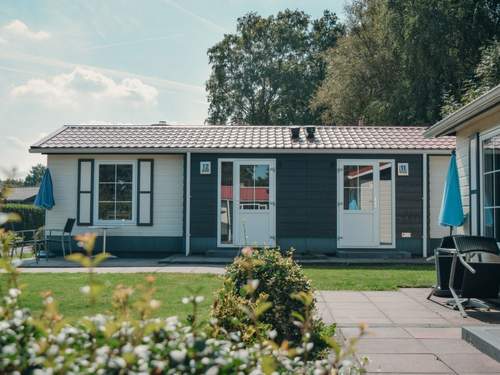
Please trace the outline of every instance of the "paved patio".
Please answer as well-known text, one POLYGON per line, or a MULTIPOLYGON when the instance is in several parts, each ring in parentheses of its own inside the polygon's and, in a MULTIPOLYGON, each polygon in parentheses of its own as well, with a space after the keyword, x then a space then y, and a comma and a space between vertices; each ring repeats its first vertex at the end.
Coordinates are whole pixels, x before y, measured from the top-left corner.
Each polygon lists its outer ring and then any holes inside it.
MULTIPOLYGON (((426 300, 429 289, 401 289, 397 291, 384 292, 319 291, 318 296, 320 314, 325 321, 331 323, 335 322, 340 329, 341 334, 347 338, 356 336, 359 332, 358 326, 361 321, 368 324, 369 332, 358 344, 359 355, 367 356, 370 360, 368 373, 415 374, 500 374, 500 363, 492 359, 461 339, 461 328, 465 326, 482 325, 500 322, 500 311, 480 312, 469 311, 470 318, 463 319, 460 314, 439 304, 426 300)), ((447 299, 438 299, 441 304, 447 299)))

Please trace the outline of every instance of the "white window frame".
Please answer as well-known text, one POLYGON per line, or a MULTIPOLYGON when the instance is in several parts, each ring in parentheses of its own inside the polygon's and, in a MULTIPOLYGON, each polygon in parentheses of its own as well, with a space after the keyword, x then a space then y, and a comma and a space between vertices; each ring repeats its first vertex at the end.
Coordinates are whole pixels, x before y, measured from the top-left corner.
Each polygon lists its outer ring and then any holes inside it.
MULTIPOLYGON (((271 230, 272 234, 274 237, 274 245, 276 245, 276 163, 275 159, 261 158, 219 158, 217 164, 217 248, 241 248, 239 234, 239 230, 234 230, 239 228, 239 208, 233 207, 233 243, 229 244, 223 243, 221 241, 221 166, 223 162, 233 162, 233 187, 237 178, 239 181, 239 168, 235 168, 236 164, 244 162, 251 164, 257 164, 262 163, 269 164, 269 167, 275 172, 270 175, 269 184, 270 182, 270 189, 269 194, 271 230), (238 227, 234 227, 237 222, 238 227)), ((233 206, 239 199, 239 189, 233 189, 233 206)))
MULTIPOLYGON (((366 158, 360 159, 343 159, 339 158, 337 161, 337 223, 337 248, 340 249, 361 248, 374 249, 396 249, 396 171, 397 165, 395 159, 370 159, 366 158), (391 226, 392 236, 392 244, 380 244, 380 228, 379 223, 380 219, 378 210, 380 202, 379 196, 375 197, 377 206, 378 215, 374 218, 377 229, 378 237, 378 246, 350 246, 347 244, 342 244, 340 239, 342 226, 343 214, 343 204, 341 207, 339 202, 343 202, 344 197, 343 182, 339 182, 341 173, 343 178, 343 171, 339 171, 345 164, 350 165, 362 165, 367 162, 378 164, 379 177, 380 179, 380 163, 389 162, 392 164, 391 177, 392 184, 391 188, 392 220, 391 226), (343 189, 339 189, 341 185, 343 189)), ((378 186, 375 193, 379 194, 379 188, 378 186)))
POLYGON ((95 160, 94 203, 94 223, 97 225, 114 225, 118 226, 133 225, 137 224, 136 223, 137 189, 137 160, 95 160), (99 219, 99 170, 101 165, 120 165, 118 164, 127 165, 132 165, 132 218, 129 220, 105 220, 99 219))
MULTIPOLYGON (((496 125, 493 129, 490 129, 481 133, 479 137, 479 144, 478 146, 480 150, 479 157, 479 169, 480 176, 479 180, 480 198, 480 231, 481 235, 485 235, 484 220, 484 186, 485 188, 484 180, 483 149, 483 145, 484 141, 496 136, 500 135, 500 125, 496 125)), ((471 168, 476 167, 471 165, 471 168)))

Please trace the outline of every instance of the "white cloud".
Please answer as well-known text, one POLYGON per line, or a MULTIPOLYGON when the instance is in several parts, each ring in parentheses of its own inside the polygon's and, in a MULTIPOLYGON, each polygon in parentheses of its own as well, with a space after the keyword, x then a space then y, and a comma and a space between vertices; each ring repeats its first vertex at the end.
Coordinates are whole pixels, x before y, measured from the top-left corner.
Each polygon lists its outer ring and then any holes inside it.
POLYGON ((9 35, 21 37, 36 41, 46 40, 46 39, 50 38, 50 33, 41 30, 36 32, 31 30, 25 23, 17 19, 15 19, 3 27, 2 30, 5 34, 9 34, 9 35))
POLYGON ((65 74, 60 74, 47 79, 32 79, 22 85, 14 87, 9 94, 13 97, 32 97, 38 99, 47 104, 52 105, 65 105, 76 106, 84 100, 88 99, 101 100, 111 99, 114 100, 128 100, 137 104, 151 104, 153 105, 157 103, 158 91, 155 87, 146 84, 137 78, 124 78, 118 82, 102 73, 92 69, 81 67, 76 67, 71 73, 65 74))

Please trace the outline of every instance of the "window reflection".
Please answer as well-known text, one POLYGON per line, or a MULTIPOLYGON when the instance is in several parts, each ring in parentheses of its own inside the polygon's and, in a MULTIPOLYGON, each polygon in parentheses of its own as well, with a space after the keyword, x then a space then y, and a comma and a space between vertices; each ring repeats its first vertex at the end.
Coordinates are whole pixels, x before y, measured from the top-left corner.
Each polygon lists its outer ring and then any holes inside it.
POLYGON ((482 155, 483 169, 482 173, 483 205, 483 235, 490 237, 494 237, 500 242, 500 136, 497 135, 483 141, 482 146, 482 155))
POLYGON ((357 166, 351 165, 346 165, 344 168, 344 210, 369 210, 373 209, 373 166, 365 166, 361 165, 357 166))
POLYGON ((260 165, 240 165, 240 209, 247 210, 265 210, 269 209, 269 165, 262 164, 260 165))
POLYGON ((221 197, 220 208, 221 206, 220 219, 221 235, 220 242, 224 244, 233 244, 233 162, 221 162, 221 197))

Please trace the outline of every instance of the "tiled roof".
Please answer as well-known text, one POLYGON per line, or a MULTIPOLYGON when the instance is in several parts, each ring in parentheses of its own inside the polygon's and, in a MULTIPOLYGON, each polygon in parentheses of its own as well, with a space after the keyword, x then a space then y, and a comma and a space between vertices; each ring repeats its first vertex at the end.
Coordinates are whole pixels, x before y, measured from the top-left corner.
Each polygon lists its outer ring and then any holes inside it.
POLYGON ((14 188, 9 188, 7 198, 6 196, 6 200, 7 202, 16 201, 22 201, 27 200, 37 195, 39 188, 40 187, 12 187, 14 188))
POLYGON ((31 152, 49 152, 98 149, 119 149, 134 150, 145 149, 188 150, 231 149, 302 150, 367 149, 379 150, 449 150, 455 147, 455 137, 445 137, 434 139, 425 139, 423 135, 426 127, 390 127, 368 126, 316 126, 315 139, 307 140, 305 127, 301 127, 299 140, 292 140, 290 126, 235 126, 125 125, 71 125, 62 128, 32 146, 31 152))

